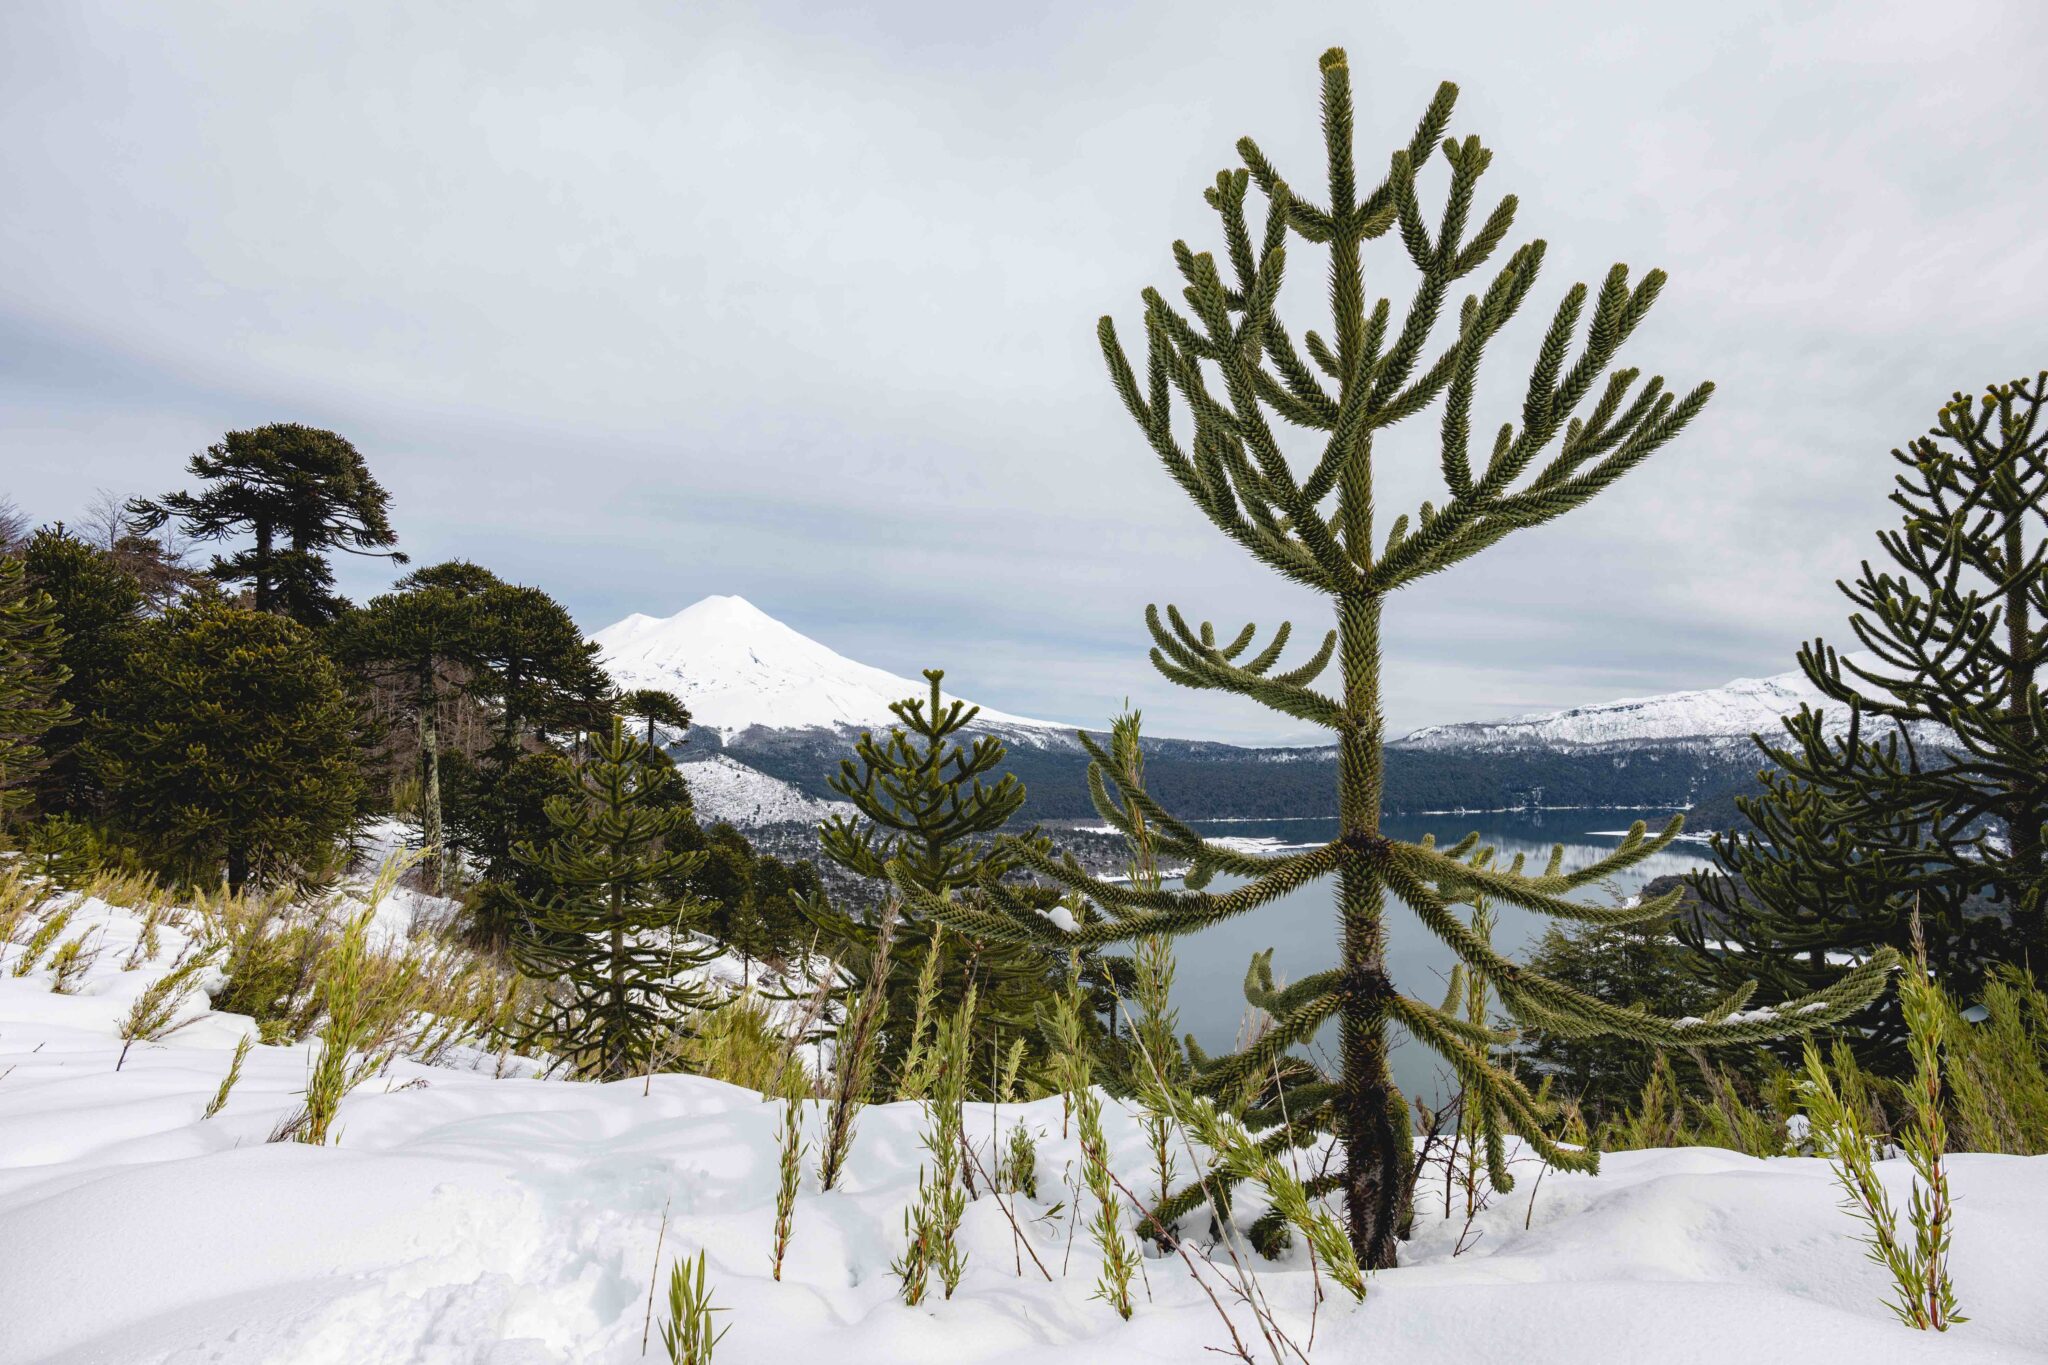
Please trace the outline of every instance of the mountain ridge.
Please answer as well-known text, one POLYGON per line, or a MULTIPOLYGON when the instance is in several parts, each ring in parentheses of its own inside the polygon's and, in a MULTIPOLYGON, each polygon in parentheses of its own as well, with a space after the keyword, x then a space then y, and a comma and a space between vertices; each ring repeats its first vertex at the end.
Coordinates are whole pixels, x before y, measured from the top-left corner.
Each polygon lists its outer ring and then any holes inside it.
MULTIPOLYGON (((898 723, 888 704, 927 692, 927 685, 845 657, 735 596, 712 596, 665 618, 636 613, 591 635, 606 667, 623 688, 654 687, 675 693, 694 713, 689 743, 671 749, 704 786, 707 811, 742 825, 813 821, 836 797, 827 783, 861 730, 884 730, 898 723)), ((1748 736, 1777 731, 1779 719, 1804 704, 1832 709, 1831 726, 1846 719, 1795 671, 1708 687, 1499 719, 1424 727, 1387 744, 1387 809, 1391 812, 1556 805, 1678 808, 1753 782, 1757 759, 1748 736)), ((1146 740, 1148 787, 1169 809, 1190 820, 1333 815, 1334 797, 1326 768, 1335 746, 1252 746, 1155 736, 1146 740)), ((1006 766, 1030 786, 1029 819, 1085 819, 1093 815, 1076 727, 983 708, 971 728, 1001 738, 1011 750, 1006 766)))

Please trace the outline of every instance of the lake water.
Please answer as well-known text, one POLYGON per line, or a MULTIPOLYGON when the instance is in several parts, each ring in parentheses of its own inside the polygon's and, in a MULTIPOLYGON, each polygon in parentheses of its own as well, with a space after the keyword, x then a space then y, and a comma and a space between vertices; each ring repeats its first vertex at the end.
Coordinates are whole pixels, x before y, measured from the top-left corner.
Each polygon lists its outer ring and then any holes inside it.
MULTIPOLYGON (((1234 1048, 1247 1011, 1241 988, 1251 954, 1273 947, 1275 977, 1284 983, 1336 965, 1338 938, 1334 876, 1299 889, 1255 911, 1175 941, 1178 966, 1173 995, 1183 1033, 1191 1033, 1211 1053, 1234 1048)), ((1519 852, 1540 872, 1554 844, 1565 844, 1565 869, 1580 867, 1612 851, 1633 820, 1643 819, 1654 833, 1671 813, 1569 810, 1390 817, 1381 826, 1387 837, 1413 841, 1435 831, 1439 846, 1448 846, 1475 829, 1504 866, 1519 852)), ((1406 992, 1435 1004, 1442 1000, 1455 956, 1391 895, 1387 910, 1390 964, 1395 983, 1406 992)), ((1648 880, 1705 866, 1711 859, 1704 845, 1678 843, 1600 886, 1576 893, 1575 899, 1604 904, 1612 894, 1631 896, 1648 880)), ((1203 822, 1198 828, 1206 836, 1276 841, 1276 846, 1318 844, 1336 836, 1338 822, 1329 820, 1203 822)), ((1402 1037, 1392 1054, 1396 1079, 1408 1096, 1430 1099, 1452 1090, 1434 1053, 1402 1037)), ((1510 955, 1522 956, 1554 921, 1509 905, 1495 905, 1494 945, 1510 955)), ((1318 1040, 1320 1062, 1334 1070, 1334 1024, 1318 1040)), ((1209 889, 1226 890, 1243 881, 1218 875, 1209 889)))

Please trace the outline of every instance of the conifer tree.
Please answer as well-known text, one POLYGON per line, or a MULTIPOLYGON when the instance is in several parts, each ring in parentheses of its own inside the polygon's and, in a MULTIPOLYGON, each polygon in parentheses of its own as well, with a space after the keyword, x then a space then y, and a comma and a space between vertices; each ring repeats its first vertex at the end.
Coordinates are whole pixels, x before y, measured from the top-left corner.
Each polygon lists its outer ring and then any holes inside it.
POLYGON ((573 764, 553 749, 516 755, 508 764, 494 761, 463 769, 458 789, 444 791, 444 821, 451 847, 481 866, 481 875, 466 897, 466 932, 476 942, 487 945, 504 945, 521 917, 519 898, 545 895, 546 883, 535 868, 516 857, 514 850, 523 843, 546 843, 553 828, 546 811, 550 802, 581 790, 573 764))
POLYGON ((69 706, 73 723, 50 731, 43 744, 49 763, 38 785, 37 805, 45 811, 77 815, 98 809, 100 799, 81 754, 88 718, 103 703, 106 688, 120 676, 140 625, 144 598, 140 582, 120 567, 112 554, 94 547, 60 527, 40 529, 24 543, 22 559, 27 586, 48 595, 64 637, 58 655, 69 676, 55 695, 69 706))
POLYGON ((621 715, 644 722, 646 744, 656 746, 656 725, 681 733, 689 727, 692 718, 686 706, 671 693, 660 689, 642 688, 626 692, 619 697, 616 707, 621 715))
POLYGON ((256 611, 280 613, 309 626, 324 624, 339 610, 328 553, 337 550, 405 562, 405 556, 389 548, 398 540, 387 518, 388 496, 353 445, 335 433, 288 422, 227 433, 223 441, 190 458, 189 472, 210 485, 198 493, 180 491, 129 503, 135 531, 146 535, 176 518, 183 533, 203 542, 251 537, 253 544, 213 561, 210 574, 221 583, 250 585, 256 611))
POLYGON ((424 850, 423 873, 429 892, 441 891, 446 869, 446 840, 443 817, 439 718, 451 695, 467 679, 475 653, 478 624, 477 601, 446 586, 418 586, 372 599, 366 607, 343 618, 336 633, 335 652, 366 679, 401 686, 417 733, 420 825, 424 850))
POLYGON ((708 910, 703 904, 662 890, 703 855, 669 846, 690 818, 688 808, 653 801, 665 764, 616 720, 608 734, 595 737, 590 758, 578 771, 580 792, 551 799, 546 806, 554 836, 544 849, 522 843, 515 855, 537 873, 549 890, 543 897, 518 899, 526 920, 512 938, 513 955, 524 973, 554 987, 550 1003, 534 1026, 533 1037, 591 1079, 616 1080, 645 1068, 664 1032, 682 1026, 690 1013, 715 1006, 715 994, 684 977, 716 956, 716 949, 690 936, 708 910))
MULTIPOLYGON (((1813 707, 1787 719, 1777 742, 1755 738, 1768 768, 1762 795, 1736 800, 1750 827, 1715 835, 1716 857, 1739 881, 1708 873, 1695 879, 1711 913, 1681 927, 1717 980, 1754 973, 1775 990, 1806 991, 1832 974, 1826 954, 1909 948, 1917 908, 1935 975, 1958 990, 1975 992, 1994 963, 2048 964, 2048 871, 2044 871, 2044 824, 2048 824, 2048 717, 2042 691, 2048 639, 2048 373, 1951 399, 1927 434, 1892 452, 1900 525, 1877 535, 1886 563, 1838 585, 1854 606, 1849 627, 1867 656, 1842 654, 1819 638, 1801 649, 1798 664, 1813 686, 1848 714, 1845 734, 1813 707)), ((1896 1000, 1890 1000, 1855 1043, 1866 1062, 1905 1064, 1905 1032, 1896 1000)))
POLYGON ((610 695, 611 687, 596 659, 597 647, 586 641, 565 609, 541 589, 502 583, 484 588, 476 597, 479 622, 475 643, 478 671, 473 685, 479 698, 498 708, 501 762, 529 738, 541 738, 549 729, 572 728, 588 718, 586 701, 610 695))
POLYGON ((199 881, 225 876, 231 886, 292 878, 330 851, 353 818, 360 781, 356 765, 355 716, 335 667, 309 631, 289 619, 233 606, 215 593, 189 599, 141 629, 125 670, 93 724, 86 757, 111 802, 110 816, 116 824, 158 848, 170 872, 199 881))
MULTIPOLYGON (((993 838, 1019 811, 1027 798, 1024 786, 1013 774, 998 774, 1007 752, 999 738, 985 734, 960 742, 980 709, 942 696, 943 670, 924 670, 930 694, 893 703, 890 708, 902 723, 884 739, 865 732, 829 785, 856 807, 855 817, 832 816, 819 829, 825 855, 864 878, 913 890, 927 899, 944 902, 985 881, 1000 880, 1019 866, 1018 856, 993 838)), ((1035 949, 981 943, 972 935, 963 943, 933 922, 920 931, 908 925, 897 928, 889 964, 891 1017, 905 1021, 916 1016, 910 1005, 931 954, 939 955, 933 1006, 946 1013, 957 1009, 978 976, 980 1001, 975 1026, 1014 1037, 1036 1029, 1039 1007, 1049 1001, 1057 981, 1057 960, 1035 949)), ((872 944, 876 929, 842 913, 810 911, 826 930, 858 944, 872 944)))
POLYGON ((1377 186, 1361 186, 1354 163, 1350 71, 1336 48, 1321 59, 1329 197, 1320 205, 1298 195, 1250 138, 1238 142, 1244 168, 1222 172, 1204 196, 1222 220, 1224 259, 1175 243, 1188 314, 1145 293, 1146 365, 1134 372, 1109 318, 1098 333, 1117 393, 1173 479, 1216 526, 1280 576, 1330 598, 1337 624, 1305 663, 1282 668, 1288 626, 1254 650, 1254 626, 1225 639, 1172 608, 1147 610, 1155 667, 1176 684, 1233 693, 1336 734, 1339 836, 1295 854, 1251 855, 1204 839, 1131 784, 1089 736, 1091 788, 1103 817, 1128 836, 1139 812, 1162 859, 1190 865, 1186 889, 1144 890, 1105 880, 1024 841, 1007 845, 1022 864, 1101 907, 1100 918, 1067 930, 988 880, 982 902, 940 899, 897 877, 913 906, 971 935, 1069 948, 1188 932, 1259 907, 1313 880, 1336 876, 1340 965, 1277 990, 1254 969, 1251 996, 1274 1016, 1272 1029, 1247 1051, 1201 1063, 1196 1084, 1211 1095, 1240 1090, 1330 1020, 1338 1026, 1340 1075, 1299 1092, 1268 1142, 1292 1141, 1303 1127, 1333 1132, 1342 1152, 1339 1187, 1357 1260, 1367 1270, 1394 1264, 1412 1157, 1410 1117, 1389 1069, 1390 1030, 1400 1027, 1451 1065, 1480 1116, 1494 1186, 1509 1189, 1502 1135, 1512 1131, 1561 1169, 1593 1170, 1597 1152, 1564 1150, 1544 1136, 1545 1106, 1486 1051, 1505 1037, 1400 991, 1388 974, 1386 900, 1396 896, 1469 967, 1481 970, 1515 1019, 1664 1045, 1715 1046, 1828 1024, 1869 1002, 1894 962, 1884 953, 1818 995, 1743 1014, 1740 990, 1701 1019, 1660 1020, 1546 980, 1492 950, 1458 910, 1482 897, 1566 919, 1616 923, 1668 914, 1671 896, 1620 909, 1581 905, 1567 895, 1641 861, 1678 834, 1678 820, 1650 839, 1639 824, 1608 857, 1567 873, 1560 846, 1541 872, 1477 865, 1475 834, 1445 849, 1382 834, 1381 614, 1391 594, 1586 502, 1678 434, 1708 400, 1707 385, 1680 397, 1630 367, 1602 377, 1663 286, 1661 271, 1633 283, 1618 265, 1591 299, 1583 285, 1567 290, 1538 348, 1520 414, 1473 457, 1471 433, 1480 360, 1532 289, 1545 244, 1519 246, 1484 286, 1451 307, 1454 287, 1492 257, 1512 228, 1516 200, 1507 197, 1469 234, 1477 183, 1491 159, 1476 137, 1444 139, 1457 89, 1445 83, 1377 186), (1443 500, 1381 524, 1373 483, 1380 433, 1440 400, 1443 500), (1332 331, 1293 338, 1276 315, 1290 237, 1327 248, 1332 331), (1404 316, 1366 297, 1363 244, 1392 231, 1421 279, 1404 316), (1416 175, 1440 148, 1449 175, 1445 211, 1434 227, 1424 219, 1416 175), (1284 454, 1276 423, 1315 432, 1321 449, 1304 474, 1284 454), (1262 229, 1245 215, 1253 185, 1268 202, 1262 229), (1216 872, 1248 879, 1227 893, 1206 890, 1216 872), (1339 668, 1334 692, 1312 686, 1331 661, 1339 668), (1175 432, 1175 394, 1192 417, 1192 431, 1175 432), (1439 351, 1431 344, 1449 307, 1452 333, 1439 351))
POLYGON ((44 748, 49 732, 70 720, 71 707, 61 694, 70 676, 62 657, 65 638, 55 605, 47 593, 26 585, 25 561, 17 557, 0 558, 0 836, 4 836, 17 814, 32 802, 34 783, 48 760, 44 748))

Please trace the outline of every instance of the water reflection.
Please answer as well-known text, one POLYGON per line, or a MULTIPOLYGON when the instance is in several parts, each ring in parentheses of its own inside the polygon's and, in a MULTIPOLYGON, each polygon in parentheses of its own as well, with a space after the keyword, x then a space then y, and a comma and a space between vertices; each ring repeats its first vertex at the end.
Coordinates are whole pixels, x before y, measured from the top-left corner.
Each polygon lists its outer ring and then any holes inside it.
MULTIPOLYGON (((1177 940, 1178 973, 1173 994, 1182 1027, 1210 1051, 1234 1048, 1244 1018, 1243 979, 1251 954, 1272 947, 1276 976, 1285 982, 1331 967, 1337 958, 1334 878, 1299 889, 1257 911, 1177 940)), ((1391 837, 1414 841, 1433 831, 1444 846, 1476 829, 1503 866, 1519 853, 1540 870, 1555 843, 1565 844, 1565 869, 1580 867, 1610 853, 1633 820, 1643 818, 1654 832, 1669 812, 1547 811, 1388 818, 1382 828, 1391 837)), ((1396 900, 1389 899, 1388 918, 1390 967, 1399 988, 1434 1003, 1442 998, 1454 955, 1396 900)), ((1595 903, 1632 895, 1649 879, 1696 869, 1710 861, 1703 845, 1679 844, 1650 858, 1606 885, 1577 892, 1574 898, 1595 903)), ((1222 821, 1201 826, 1205 836, 1266 841, 1266 847, 1320 843, 1336 835, 1336 821, 1222 821)), ((1444 1090, 1440 1064, 1427 1050, 1404 1039, 1393 1053, 1396 1076, 1405 1093, 1429 1098, 1444 1090)), ((1521 956, 1554 921, 1510 906, 1498 905, 1494 943, 1507 954, 1521 956)), ((1211 889, 1226 890, 1242 881, 1218 876, 1211 889)), ((1333 1027, 1318 1042, 1325 1050, 1334 1047, 1333 1027)))

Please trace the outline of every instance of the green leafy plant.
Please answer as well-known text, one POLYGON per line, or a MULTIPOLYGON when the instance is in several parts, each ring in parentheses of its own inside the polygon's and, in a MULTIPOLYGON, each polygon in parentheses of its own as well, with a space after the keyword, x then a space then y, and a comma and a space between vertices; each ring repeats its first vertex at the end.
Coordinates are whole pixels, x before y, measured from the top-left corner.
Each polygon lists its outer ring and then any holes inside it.
POLYGON ((310 1062, 303 1110, 283 1131, 295 1141, 316 1145, 326 1144, 344 1097, 390 1063, 399 1052, 403 1027, 420 1002, 420 960, 414 956, 378 951, 369 940, 378 907, 411 861, 397 856, 385 864, 369 892, 364 908, 350 919, 333 948, 321 959, 318 992, 322 1014, 321 1045, 310 1062))
POLYGON ((89 946, 99 931, 96 926, 63 943, 53 955, 49 964, 52 974, 52 992, 58 994, 73 994, 98 956, 100 949, 89 946))
POLYGON ((1871 1127, 1867 1108, 1853 1091, 1839 1086, 1817 1047, 1809 1040, 1804 1051, 1804 1094, 1815 1148, 1830 1159, 1846 1207, 1864 1225, 1869 1257, 1890 1272, 1895 1296, 1888 1304, 1903 1324, 1922 1330, 1943 1331, 1967 1319, 1959 1316, 1948 1264, 1953 1214, 1944 1160, 1946 1130, 1942 1110, 1941 1054, 1948 1009, 1928 975, 1924 951, 1901 977, 1900 990, 1914 1072, 1906 1087, 1909 1115, 1895 1137, 1915 1175, 1908 1211, 1913 1236, 1910 1243, 1900 1238, 1895 1210, 1875 1168, 1879 1134, 1871 1127))
POLYGON ((771 1262, 773 1279, 780 1282, 785 1255, 792 1236, 794 1211, 800 1187, 802 1162, 806 1149, 802 1134, 803 1103, 808 1086, 801 1064, 793 1060, 785 1067, 783 1087, 783 1110, 778 1147, 778 1181, 771 1262))
POLYGON ((212 965, 210 953, 203 952, 189 956, 143 989, 119 1024, 119 1035, 124 1042, 115 1069, 120 1071, 134 1042, 157 1042, 195 1020, 177 1021, 177 1016, 201 984, 201 974, 212 965))
POLYGON ((1037 1169, 1038 1155, 1034 1138, 1022 1120, 1013 1123, 996 1175, 1003 1191, 1021 1193, 1032 1199, 1037 1198, 1037 1169))
POLYGON ((847 1022, 838 1033, 831 1087, 820 1154, 820 1182, 822 1190, 833 1190, 841 1177, 850 1153, 858 1114, 867 1101, 877 1066, 881 1029, 886 1018, 888 970, 897 919, 894 901, 884 905, 875 937, 868 983, 849 1006, 847 1022))
POLYGON ((907 1251, 893 1266, 901 1281, 904 1302, 912 1307, 924 1299, 931 1273, 938 1273, 947 1299, 951 1297, 964 1271, 965 1257, 958 1244, 958 1230, 966 1205, 963 1168, 965 1084, 969 1042, 976 996, 972 984, 953 1017, 941 1022, 934 1048, 938 1060, 933 1077, 931 1097, 925 1101, 926 1125, 922 1140, 930 1163, 920 1168, 918 1197, 906 1215, 907 1251))
POLYGON ((24 944, 11 973, 16 977, 24 977, 34 970, 44 954, 59 938, 68 926, 73 914, 73 907, 65 906, 48 913, 24 944))
POLYGON ((711 1303, 711 1291, 707 1283, 706 1255, 701 1250, 691 1264, 678 1259, 673 1263, 667 1297, 667 1317, 662 1326, 661 1337, 672 1365, 709 1365, 715 1347, 730 1329, 729 1325, 714 1332, 714 1314, 728 1311, 711 1303))
POLYGON ((232 1091, 240 1077, 243 1065, 252 1046, 252 1039, 246 1033, 238 1041, 230 1062, 230 1066, 220 1085, 202 1113, 202 1120, 211 1119, 224 1108, 232 1091))
POLYGON ((1132 1284, 1139 1267, 1141 1255, 1122 1227, 1122 1200, 1117 1190, 1102 1126, 1101 1094, 1094 1084, 1092 1056, 1082 1021, 1086 1006, 1081 988, 1079 959, 1077 954, 1070 961, 1067 990, 1056 999, 1051 1024, 1056 1046, 1054 1058, 1068 1109, 1075 1121, 1081 1152, 1083 1178, 1096 1205, 1088 1227, 1103 1261, 1096 1294, 1127 1321, 1133 1314, 1132 1284))

